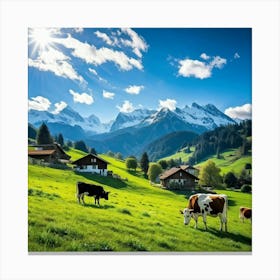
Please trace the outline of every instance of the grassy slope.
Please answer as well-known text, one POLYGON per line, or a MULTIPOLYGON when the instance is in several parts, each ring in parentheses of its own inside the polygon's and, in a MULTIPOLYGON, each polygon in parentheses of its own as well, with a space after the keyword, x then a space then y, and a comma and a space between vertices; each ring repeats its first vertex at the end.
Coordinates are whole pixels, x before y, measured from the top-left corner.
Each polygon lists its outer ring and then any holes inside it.
MULTIPOLYGON (((240 174, 242 170, 243 169, 244 169, 246 163, 251 163, 252 165, 252 157, 251 155, 239 157, 237 155, 237 149, 230 149, 225 152, 221 153, 221 159, 217 159, 217 156, 209 157, 221 170, 221 174, 225 174, 230 171, 235 172, 233 173, 240 174)), ((206 162, 208 160, 206 160, 197 164, 196 166, 203 166, 206 162)))
POLYGON ((172 155, 162 158, 164 160, 177 159, 182 158, 180 159, 184 162, 187 162, 192 155, 194 150, 194 147, 192 147, 190 148, 191 152, 189 153, 185 153, 184 149, 179 151, 176 153, 172 155))
MULTIPOLYGON (((209 232, 204 232, 202 220, 199 220, 199 229, 195 231, 193 222, 188 226, 184 226, 183 217, 179 214, 179 210, 185 207, 187 203, 186 196, 150 186, 149 182, 141 176, 140 172, 127 172, 122 161, 103 156, 103 158, 111 163, 108 169, 128 180, 126 181, 94 175, 75 174, 72 170, 61 170, 44 167, 29 165, 29 197, 28 204, 29 220, 29 251, 158 251, 251 251, 251 225, 248 221, 243 224, 239 221, 238 210, 240 205, 251 206, 251 195, 234 192, 224 191, 229 197, 229 234, 218 232, 219 222, 217 218, 208 217, 209 232), (94 182, 104 186, 105 190, 110 191, 109 200, 101 200, 101 207, 94 206, 92 198, 85 197, 86 206, 78 205, 75 196, 76 181, 94 182)), ((81 155, 76 151, 71 149, 72 160, 81 155)))
MULTIPOLYGON (((247 162, 252 164, 252 156, 250 155, 246 156, 242 156, 240 159, 237 155, 237 149, 230 149, 225 152, 221 153, 221 159, 217 159, 217 157, 215 156, 211 156, 204 160, 198 163, 196 166, 203 166, 206 162, 209 158, 210 159, 215 162, 216 165, 220 168, 221 168, 221 173, 224 174, 230 171, 232 171, 238 174, 241 172, 247 162)), ((188 154, 183 151, 180 151, 173 155, 164 158, 162 159, 168 160, 172 158, 175 159, 181 158, 183 162, 187 162, 192 153, 188 153, 188 154)), ((191 151, 193 151, 193 148, 191 148, 191 151)))

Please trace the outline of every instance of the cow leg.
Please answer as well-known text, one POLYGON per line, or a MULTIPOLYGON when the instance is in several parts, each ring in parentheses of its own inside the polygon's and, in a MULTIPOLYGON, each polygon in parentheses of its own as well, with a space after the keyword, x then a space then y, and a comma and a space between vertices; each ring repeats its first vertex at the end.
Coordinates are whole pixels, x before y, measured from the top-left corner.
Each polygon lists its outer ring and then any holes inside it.
POLYGON ((82 193, 81 195, 81 199, 83 206, 85 204, 84 197, 84 193, 82 193))
POLYGON ((203 216, 203 221, 205 226, 205 230, 208 230, 207 225, 206 215, 207 216, 205 213, 203 216))
POLYGON ((193 214, 193 216, 192 216, 195 221, 195 229, 197 229, 198 217, 197 215, 193 214))
POLYGON ((220 227, 220 231, 224 230, 223 229, 223 225, 224 223, 225 231, 226 233, 227 231, 227 219, 224 215, 223 217, 223 214, 219 214, 220 221, 221 223, 220 227))
POLYGON ((78 204, 80 204, 80 194, 77 193, 76 197, 77 199, 78 204))
POLYGON ((95 205, 97 201, 99 206, 100 206, 99 200, 99 196, 95 196, 95 205))

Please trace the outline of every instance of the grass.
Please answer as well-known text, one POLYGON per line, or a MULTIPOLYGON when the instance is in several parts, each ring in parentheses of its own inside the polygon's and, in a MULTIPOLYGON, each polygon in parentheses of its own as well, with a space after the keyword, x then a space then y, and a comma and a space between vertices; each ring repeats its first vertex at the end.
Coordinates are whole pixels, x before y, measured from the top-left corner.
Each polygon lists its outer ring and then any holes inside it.
MULTIPOLYGON (((208 217, 209 230, 205 232, 203 222, 199 219, 198 229, 194 230, 194 221, 188 226, 183 225, 183 217, 178 211, 186 206, 187 200, 185 194, 164 190, 151 186, 139 170, 127 172, 124 162, 101 154, 101 157, 110 162, 109 169, 127 180, 122 180, 96 175, 77 174, 70 170, 61 170, 29 164, 28 171, 28 248, 30 252, 44 251, 63 252, 109 251, 128 252, 138 251, 161 252, 194 252, 198 251, 208 252, 251 251, 251 224, 247 221, 243 223, 239 221, 238 214, 240 205, 251 206, 251 195, 232 191, 222 191, 229 196, 228 233, 219 232, 219 219, 208 217), (75 194, 77 181, 92 182, 103 186, 105 190, 110 192, 108 201, 100 199, 100 207, 94 205, 94 198, 85 197, 86 206, 77 204, 75 194)), ((74 159, 79 158, 82 154, 73 149, 68 152, 74 159)))
POLYGON ((164 160, 177 159, 182 158, 180 159, 184 162, 187 162, 189 159, 193 154, 195 148, 193 147, 190 148, 190 153, 186 153, 185 150, 186 149, 183 149, 172 155, 162 158, 164 160))
MULTIPOLYGON (((220 154, 221 158, 219 159, 215 156, 209 157, 208 159, 211 159, 221 170, 221 174, 225 174, 231 171, 239 175, 244 168, 246 164, 247 163, 253 164, 252 163, 252 157, 251 155, 245 156, 240 157, 238 154, 238 150, 236 149, 230 149, 220 154)), ((207 159, 203 161, 197 164, 196 166, 202 166, 206 163, 207 159)))

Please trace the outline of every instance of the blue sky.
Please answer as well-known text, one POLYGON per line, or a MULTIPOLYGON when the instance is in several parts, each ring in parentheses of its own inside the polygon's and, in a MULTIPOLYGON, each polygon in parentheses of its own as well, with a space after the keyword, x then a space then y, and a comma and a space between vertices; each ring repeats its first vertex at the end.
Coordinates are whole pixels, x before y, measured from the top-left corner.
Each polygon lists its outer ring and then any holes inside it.
POLYGON ((163 107, 167 107, 172 110, 177 106, 181 108, 194 102, 203 105, 210 103, 216 105, 219 109, 232 117, 245 118, 251 118, 251 93, 252 65, 251 28, 177 28, 142 28, 121 28, 30 28, 28 34, 28 105, 30 109, 59 113, 63 108, 70 106, 84 117, 94 114, 100 118, 102 122, 106 122, 116 117, 119 112, 128 112, 140 108, 158 109, 163 107))

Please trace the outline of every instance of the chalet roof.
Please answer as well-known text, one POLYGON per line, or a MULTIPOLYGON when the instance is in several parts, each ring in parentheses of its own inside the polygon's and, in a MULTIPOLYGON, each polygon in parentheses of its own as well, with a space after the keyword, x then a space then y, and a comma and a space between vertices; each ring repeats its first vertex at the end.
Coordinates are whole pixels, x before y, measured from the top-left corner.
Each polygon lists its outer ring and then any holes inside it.
POLYGON ((93 158, 99 159, 101 161, 108 164, 110 163, 101 158, 96 155, 90 153, 90 154, 85 155, 84 157, 78 159, 78 160, 70 162, 73 164, 79 164, 83 159, 88 157, 93 158))
POLYGON ((185 170, 187 169, 191 169, 198 170, 198 169, 190 165, 181 165, 180 167, 185 170))
POLYGON ((180 171, 186 173, 188 176, 193 178, 194 179, 198 180, 199 179, 195 176, 191 174, 182 168, 180 167, 174 167, 166 171, 162 174, 161 174, 159 178, 162 180, 164 180, 168 178, 176 173, 180 171))
POLYGON ((62 154, 66 154, 62 147, 59 145, 61 144, 59 144, 55 142, 56 143, 50 144, 39 144, 31 145, 31 147, 40 148, 42 148, 46 150, 50 150, 53 149, 58 148, 62 154))
POLYGON ((46 155, 51 155, 55 153, 57 151, 55 150, 29 150, 28 152, 28 156, 37 156, 35 155, 39 156, 44 155, 48 156, 46 155))

